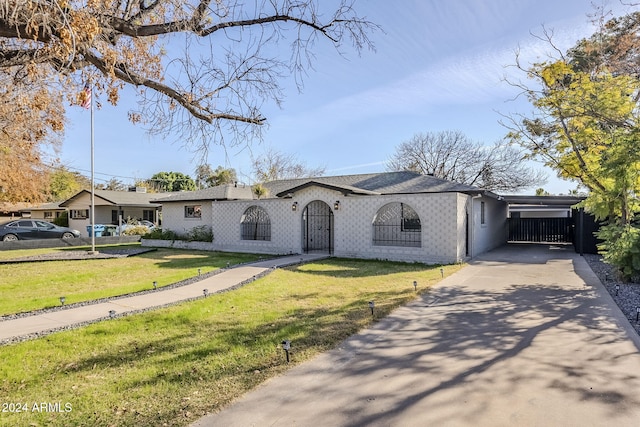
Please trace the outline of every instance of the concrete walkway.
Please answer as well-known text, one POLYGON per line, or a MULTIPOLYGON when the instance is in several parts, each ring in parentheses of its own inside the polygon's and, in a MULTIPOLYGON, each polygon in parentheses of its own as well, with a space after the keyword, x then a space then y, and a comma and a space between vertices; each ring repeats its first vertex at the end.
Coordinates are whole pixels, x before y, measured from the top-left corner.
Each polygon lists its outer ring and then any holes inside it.
MULTIPOLYGON (((605 426, 628 427, 640 425, 640 341, 586 262, 569 247, 530 245, 516 245, 492 251, 441 282, 434 291, 415 302, 399 309, 367 330, 345 341, 339 348, 293 368, 284 375, 269 381, 221 412, 200 419, 193 426, 474 426, 605 426)), ((293 341, 292 357, 295 361, 295 345, 293 341)))
POLYGON ((109 312, 113 310, 114 314, 118 315, 149 309, 196 298, 203 297, 203 290, 207 289, 210 294, 234 287, 252 278, 263 274, 271 269, 327 257, 327 255, 317 254, 304 254, 246 264, 227 269, 220 273, 188 285, 168 289, 160 288, 157 291, 115 299, 99 303, 43 312, 0 322, 0 342, 9 342, 24 337, 44 335, 50 332, 67 328, 75 325, 89 323, 109 318, 109 312))

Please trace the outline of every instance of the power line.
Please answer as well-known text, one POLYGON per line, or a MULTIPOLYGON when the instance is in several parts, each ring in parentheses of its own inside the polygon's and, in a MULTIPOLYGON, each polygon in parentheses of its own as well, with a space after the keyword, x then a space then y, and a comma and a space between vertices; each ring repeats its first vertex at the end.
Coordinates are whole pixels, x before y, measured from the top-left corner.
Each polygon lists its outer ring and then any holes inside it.
MULTIPOLYGON (((69 166, 51 166, 51 168, 58 169, 67 169, 80 172, 85 172, 89 173, 92 171, 88 170, 82 169, 69 166)), ((94 174, 102 175, 114 178, 122 178, 136 180, 140 179, 140 178, 124 176, 115 175, 106 173, 98 172, 94 171, 94 174)))

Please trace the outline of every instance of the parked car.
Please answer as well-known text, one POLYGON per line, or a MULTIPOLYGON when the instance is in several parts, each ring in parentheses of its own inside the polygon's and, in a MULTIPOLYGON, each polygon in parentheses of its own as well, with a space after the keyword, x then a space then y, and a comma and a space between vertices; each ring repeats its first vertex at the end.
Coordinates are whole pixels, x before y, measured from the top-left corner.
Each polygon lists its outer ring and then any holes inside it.
POLYGON ((19 219, 0 224, 0 240, 5 241, 27 240, 36 239, 59 238, 67 239, 80 237, 80 232, 76 230, 65 227, 58 226, 48 222, 40 220, 23 219, 19 219))

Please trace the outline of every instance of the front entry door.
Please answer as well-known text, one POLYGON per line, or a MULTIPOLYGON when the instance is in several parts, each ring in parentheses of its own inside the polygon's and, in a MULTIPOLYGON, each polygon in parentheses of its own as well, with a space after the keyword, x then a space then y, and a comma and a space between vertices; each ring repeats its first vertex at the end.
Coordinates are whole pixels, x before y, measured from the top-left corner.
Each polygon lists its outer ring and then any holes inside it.
POLYGON ((324 202, 316 200, 308 204, 303 211, 303 246, 305 253, 314 252, 320 252, 333 253, 333 213, 329 205, 324 202))

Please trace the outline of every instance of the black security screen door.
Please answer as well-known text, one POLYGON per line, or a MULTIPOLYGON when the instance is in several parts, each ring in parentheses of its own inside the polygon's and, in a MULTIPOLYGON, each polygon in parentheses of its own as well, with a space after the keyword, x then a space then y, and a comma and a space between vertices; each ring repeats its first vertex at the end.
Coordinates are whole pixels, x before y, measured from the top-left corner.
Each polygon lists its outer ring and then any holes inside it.
POLYGON ((303 246, 305 253, 314 252, 324 252, 333 253, 333 213, 329 205, 321 201, 313 201, 306 206, 303 212, 303 246))

